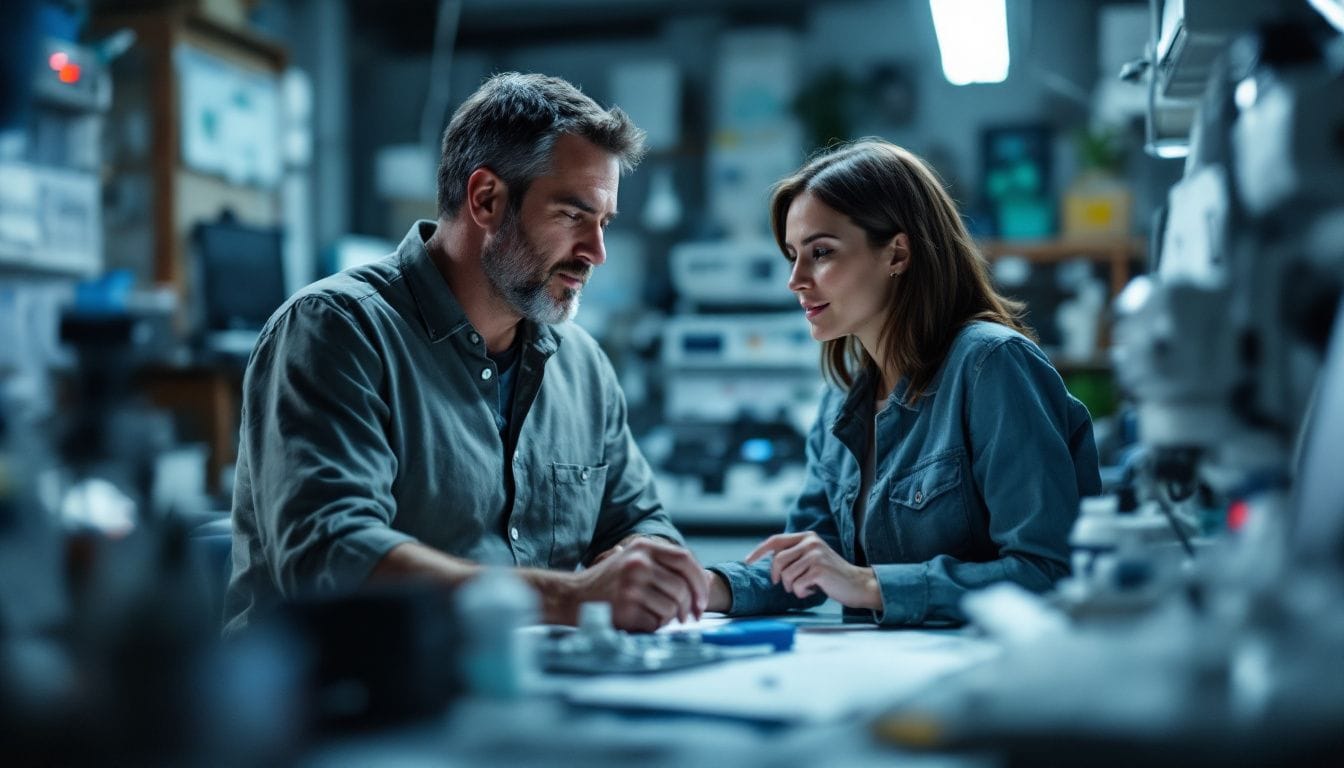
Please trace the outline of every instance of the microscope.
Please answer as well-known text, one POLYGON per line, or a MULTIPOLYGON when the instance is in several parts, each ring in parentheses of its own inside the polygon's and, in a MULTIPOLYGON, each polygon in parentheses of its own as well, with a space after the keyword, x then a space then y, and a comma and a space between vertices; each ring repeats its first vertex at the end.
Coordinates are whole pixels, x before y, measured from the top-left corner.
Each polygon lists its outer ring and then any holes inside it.
MULTIPOLYGON (((1184 176, 1171 192, 1156 267, 1117 297, 1114 355, 1121 384, 1137 407, 1140 448, 1127 500, 1088 501, 1073 536, 1092 572, 1075 573, 1054 597, 1063 614, 1031 631, 1003 632, 1004 657, 916 704, 903 706, 874 723, 878 736, 904 746, 996 750, 1023 764, 1058 761, 1067 753, 1106 765, 1180 761, 1184 765, 1315 765, 1333 762, 1344 747, 1344 669, 1344 477, 1338 460, 1344 439, 1344 36, 1311 26, 1268 24, 1233 41, 1213 70, 1196 116, 1184 176), (1162 561, 1169 540, 1185 540, 1177 567, 1136 574, 1132 565, 1162 561), (1142 600, 1116 601, 1116 595, 1142 581, 1142 600), (1123 517, 1123 503, 1132 519, 1156 525, 1104 526, 1123 517), (1164 524, 1173 534, 1162 544, 1152 532, 1164 524)), ((1004 614, 1005 604, 985 593, 966 603, 971 619, 1004 614)))
POLYGON ((1074 603, 1104 601, 1115 593, 1114 568, 1099 577, 1086 566, 1124 548, 1129 581, 1182 581, 1199 559, 1195 551, 1250 539, 1251 570, 1266 573, 1268 553, 1281 551, 1291 521, 1288 506, 1300 449, 1344 280, 1344 253, 1341 249, 1341 212, 1344 208, 1344 154, 1336 133, 1344 122, 1338 38, 1322 45, 1300 26, 1279 23, 1234 41, 1210 81, 1193 127, 1184 177, 1170 192, 1155 270, 1134 280, 1116 300, 1114 360, 1121 385, 1135 403, 1140 441, 1118 504, 1092 501, 1084 505, 1072 541, 1090 555, 1065 589, 1074 603))

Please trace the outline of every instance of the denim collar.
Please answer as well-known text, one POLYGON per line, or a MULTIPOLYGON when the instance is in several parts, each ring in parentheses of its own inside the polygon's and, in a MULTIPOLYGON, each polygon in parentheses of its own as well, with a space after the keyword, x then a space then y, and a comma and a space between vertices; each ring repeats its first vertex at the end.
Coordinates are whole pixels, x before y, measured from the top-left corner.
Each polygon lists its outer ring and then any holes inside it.
MULTIPOLYGON (((855 414, 867 414, 873 412, 869 404, 875 395, 876 377, 867 367, 857 373, 832 426, 832 433, 837 434, 853 419, 855 414)), ((912 402, 907 399, 910 384, 909 377, 902 376, 895 385, 886 402, 898 406, 908 412, 918 414, 929 397, 935 394, 943 376, 945 366, 941 364, 921 398, 912 402)))

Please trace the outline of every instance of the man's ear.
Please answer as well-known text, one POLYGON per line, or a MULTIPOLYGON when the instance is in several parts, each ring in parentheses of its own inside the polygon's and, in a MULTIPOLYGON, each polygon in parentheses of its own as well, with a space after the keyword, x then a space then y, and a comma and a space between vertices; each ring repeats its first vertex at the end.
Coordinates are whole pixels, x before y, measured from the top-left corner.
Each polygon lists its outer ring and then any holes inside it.
POLYGON ((479 167, 471 173, 467 181, 464 207, 467 214, 479 228, 493 232, 502 224, 508 200, 508 191, 506 183, 489 168, 479 167))
POLYGON ((888 269, 898 277, 909 268, 911 255, 908 235, 902 232, 894 236, 888 245, 889 261, 888 269))

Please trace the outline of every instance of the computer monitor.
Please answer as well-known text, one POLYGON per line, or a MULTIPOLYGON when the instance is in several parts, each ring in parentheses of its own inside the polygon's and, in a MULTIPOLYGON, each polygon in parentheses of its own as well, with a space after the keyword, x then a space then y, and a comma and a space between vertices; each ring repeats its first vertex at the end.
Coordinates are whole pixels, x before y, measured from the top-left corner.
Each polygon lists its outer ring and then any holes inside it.
POLYGON ((194 235, 198 269, 197 278, 200 301, 200 328, 205 346, 215 351, 245 354, 249 352, 260 329, 287 297, 281 231, 277 228, 249 226, 230 218, 197 225, 194 235))

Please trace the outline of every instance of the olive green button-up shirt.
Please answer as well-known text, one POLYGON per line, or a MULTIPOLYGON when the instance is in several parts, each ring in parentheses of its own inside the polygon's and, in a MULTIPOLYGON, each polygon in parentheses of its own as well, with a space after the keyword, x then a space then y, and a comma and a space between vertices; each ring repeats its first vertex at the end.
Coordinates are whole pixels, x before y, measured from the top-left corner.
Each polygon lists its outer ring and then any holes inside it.
POLYGON ((278 310, 263 330, 244 378, 240 442, 233 505, 233 568, 226 601, 226 631, 235 631, 285 597, 350 591, 363 583, 377 562, 395 545, 414 540, 456 556, 482 562, 573 570, 634 532, 682 541, 656 497, 650 468, 629 433, 625 402, 609 361, 589 334, 571 323, 551 327, 525 321, 509 432, 501 436, 494 415, 500 373, 424 247, 436 224, 422 220, 411 229, 396 252, 379 261, 342 272, 303 289, 278 310))

